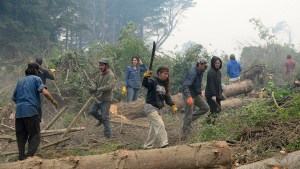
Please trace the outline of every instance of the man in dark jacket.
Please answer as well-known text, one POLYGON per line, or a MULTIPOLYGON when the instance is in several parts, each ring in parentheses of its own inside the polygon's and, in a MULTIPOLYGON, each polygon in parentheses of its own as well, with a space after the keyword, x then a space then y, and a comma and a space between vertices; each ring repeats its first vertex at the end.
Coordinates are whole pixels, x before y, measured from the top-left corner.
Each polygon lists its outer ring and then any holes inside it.
POLYGON ((43 68, 42 67, 43 59, 41 58, 36 58, 36 63, 38 63, 40 67, 40 70, 38 75, 36 76, 39 76, 41 79, 44 85, 46 85, 46 79, 54 80, 55 79, 54 74, 54 72, 51 72, 51 73, 47 70, 43 68))
POLYGON ((190 69, 187 74, 184 80, 183 85, 183 92, 184 100, 186 100, 185 115, 183 120, 182 137, 181 139, 183 140, 187 138, 191 131, 191 122, 197 119, 204 114, 209 112, 209 107, 204 98, 201 89, 203 74, 204 73, 208 66, 207 60, 204 58, 199 58, 197 62, 196 66, 190 69), (193 107, 194 103, 199 109, 193 112, 193 107))

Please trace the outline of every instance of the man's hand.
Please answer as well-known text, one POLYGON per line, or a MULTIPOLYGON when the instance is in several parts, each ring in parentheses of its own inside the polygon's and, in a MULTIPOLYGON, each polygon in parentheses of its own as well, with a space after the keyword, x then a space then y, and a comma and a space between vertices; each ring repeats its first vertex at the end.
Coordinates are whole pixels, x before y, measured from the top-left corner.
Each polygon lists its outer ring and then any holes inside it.
POLYGON ((143 77, 148 78, 152 75, 152 71, 151 70, 147 70, 144 74, 143 77))
POLYGON ((170 108, 172 108, 172 112, 175 113, 179 110, 178 109, 176 105, 174 105, 170 108))
POLYGON ((194 102, 193 98, 191 97, 189 97, 186 101, 188 105, 192 105, 194 102))
POLYGON ((58 109, 58 104, 56 100, 53 100, 52 103, 55 108, 58 109))
POLYGON ((122 89, 122 93, 124 96, 127 92, 126 86, 123 86, 122 89))

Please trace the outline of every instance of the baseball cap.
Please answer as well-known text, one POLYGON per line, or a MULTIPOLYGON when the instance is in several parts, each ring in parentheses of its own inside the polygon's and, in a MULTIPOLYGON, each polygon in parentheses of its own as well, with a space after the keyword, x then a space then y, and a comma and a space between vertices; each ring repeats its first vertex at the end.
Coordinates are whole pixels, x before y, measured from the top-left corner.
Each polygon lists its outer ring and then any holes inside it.
POLYGON ((198 63, 206 65, 204 66, 209 66, 208 62, 207 64, 207 59, 203 57, 200 57, 197 62, 198 63))

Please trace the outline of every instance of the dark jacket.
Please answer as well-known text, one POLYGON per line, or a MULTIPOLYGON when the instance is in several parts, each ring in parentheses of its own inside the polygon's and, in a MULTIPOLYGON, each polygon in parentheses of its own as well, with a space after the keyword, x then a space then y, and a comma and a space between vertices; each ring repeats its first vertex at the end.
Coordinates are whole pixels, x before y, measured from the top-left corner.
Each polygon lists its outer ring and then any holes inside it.
POLYGON ((46 86, 46 79, 54 80, 54 76, 47 70, 43 68, 40 67, 41 74, 40 72, 37 76, 39 76, 41 79, 44 85, 45 84, 46 86))
POLYGON ((192 67, 188 72, 184 80, 183 85, 183 90, 184 97, 188 98, 189 97, 191 96, 194 97, 201 94, 201 88, 203 76, 203 72, 202 72, 196 67, 192 67))
POLYGON ((211 60, 211 67, 207 74, 207 82, 205 92, 205 96, 210 97, 215 96, 219 98, 222 96, 222 91, 221 78, 221 74, 220 70, 222 67, 222 62, 220 58, 215 56, 213 56, 211 60), (216 69, 214 65, 217 60, 219 60, 221 63, 221 65, 219 69, 216 69))
POLYGON ((162 109, 160 108, 164 107, 164 101, 165 101, 167 105, 172 106, 174 105, 174 102, 172 100, 170 95, 165 93, 167 92, 166 91, 164 85, 165 85, 165 81, 163 81, 157 77, 152 77, 154 78, 143 78, 143 80, 142 84, 145 88, 149 89, 148 90, 146 98, 146 103, 150 104, 155 107, 159 109, 162 109))

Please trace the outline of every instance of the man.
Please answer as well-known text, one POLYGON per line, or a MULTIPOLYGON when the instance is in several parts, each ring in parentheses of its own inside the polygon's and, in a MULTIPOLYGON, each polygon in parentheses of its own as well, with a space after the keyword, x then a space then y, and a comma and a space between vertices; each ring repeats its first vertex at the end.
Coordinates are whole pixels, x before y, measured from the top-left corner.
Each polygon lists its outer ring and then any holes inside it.
POLYGON ((240 64, 236 59, 234 54, 231 54, 230 56, 230 60, 227 64, 227 74, 229 78, 229 83, 231 84, 237 82, 241 81, 240 80, 240 74, 242 70, 240 64))
POLYGON ((50 69, 51 73, 47 70, 43 68, 42 67, 43 59, 41 58, 36 58, 36 63, 38 63, 40 67, 40 73, 38 75, 42 80, 43 84, 46 85, 46 79, 54 80, 55 78, 54 74, 55 70, 54 69, 50 69))
POLYGON ((25 71, 26 77, 25 77, 18 81, 17 85, 13 93, 13 100, 16 104, 16 112, 15 119, 16 117, 15 125, 17 142, 19 153, 19 160, 23 160, 34 155, 38 149, 40 142, 40 129, 41 111, 41 107, 40 92, 57 108, 59 104, 54 100, 52 96, 45 87, 42 81, 37 75, 39 71, 39 65, 34 62, 28 64, 28 68, 25 71), (28 150, 25 155, 25 145, 28 140, 28 150))
POLYGON ((105 138, 110 138, 111 136, 110 123, 110 114, 109 116, 112 98, 112 94, 113 88, 115 84, 114 74, 113 73, 109 68, 109 63, 107 59, 103 58, 99 60, 99 66, 100 72, 97 76, 95 82, 95 87, 90 88, 90 92, 95 96, 94 101, 90 107, 88 113, 98 120, 98 122, 95 126, 101 126, 99 125, 104 124, 104 130, 103 130, 105 138), (97 111, 100 109, 100 112, 97 111))
POLYGON ((184 80, 183 85, 183 92, 184 100, 186 100, 185 114, 184 117, 183 122, 182 135, 181 140, 185 140, 190 133, 192 128, 191 125, 192 121, 194 121, 204 114, 209 112, 209 106, 206 102, 202 93, 201 88, 202 83, 203 75, 208 66, 207 60, 204 58, 199 58, 195 67, 191 68, 188 72, 184 80), (199 109, 195 111, 193 111, 193 105, 196 105, 199 109))
POLYGON ((285 71, 286 75, 290 75, 291 74, 292 76, 295 72, 296 61, 295 60, 291 58, 291 54, 289 54, 288 53, 287 58, 285 62, 285 71))

